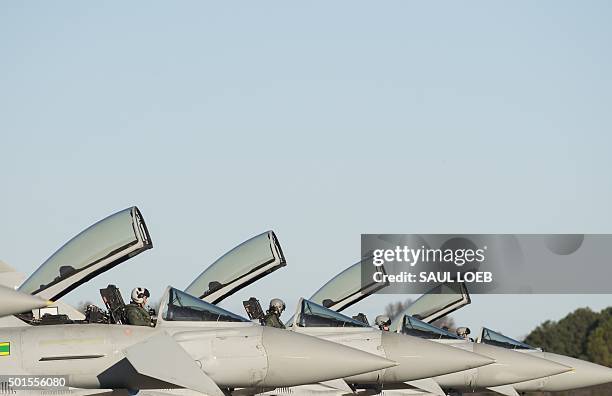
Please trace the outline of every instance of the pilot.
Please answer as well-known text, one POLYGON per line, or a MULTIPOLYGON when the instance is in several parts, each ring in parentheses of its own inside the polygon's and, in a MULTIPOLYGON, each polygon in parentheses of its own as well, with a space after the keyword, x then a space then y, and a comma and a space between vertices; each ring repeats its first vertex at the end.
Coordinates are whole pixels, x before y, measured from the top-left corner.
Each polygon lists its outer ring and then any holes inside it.
POLYGON ((275 298, 270 301, 269 309, 264 317, 264 325, 267 326, 285 329, 285 325, 281 322, 280 317, 285 308, 285 303, 281 299, 275 298))
POLYGON ((390 326, 391 322, 390 318, 386 315, 378 315, 375 319, 375 323, 381 331, 389 331, 390 326))
POLYGON ((456 334, 460 337, 464 339, 469 341, 470 340, 469 335, 471 332, 469 328, 467 327, 460 327, 456 329, 456 334))
POLYGON ((125 306, 127 320, 127 324, 131 325, 146 326, 151 326, 151 318, 149 312, 144 308, 150 296, 149 292, 146 288, 139 287, 132 289, 130 304, 125 306))

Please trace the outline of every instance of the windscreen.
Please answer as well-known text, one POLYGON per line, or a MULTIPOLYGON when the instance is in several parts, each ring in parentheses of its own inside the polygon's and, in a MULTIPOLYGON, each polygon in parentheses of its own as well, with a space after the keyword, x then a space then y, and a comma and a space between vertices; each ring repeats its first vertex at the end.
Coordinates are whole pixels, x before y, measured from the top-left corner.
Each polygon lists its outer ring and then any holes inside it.
POLYGON ((363 323, 351 318, 312 302, 304 299, 302 303, 298 326, 303 327, 370 327, 363 323))
POLYGON ((168 302, 164 308, 162 315, 163 320, 168 321, 221 322, 249 322, 247 319, 206 302, 179 290, 172 288, 169 291, 168 302))
POLYGON ((434 339, 461 339, 457 335, 424 322, 412 317, 405 315, 401 332, 407 335, 416 336, 421 338, 434 339))
POLYGON ((483 328, 481 336, 481 342, 487 344, 501 347, 509 349, 536 349, 531 346, 503 335, 497 332, 491 330, 487 328, 483 328))

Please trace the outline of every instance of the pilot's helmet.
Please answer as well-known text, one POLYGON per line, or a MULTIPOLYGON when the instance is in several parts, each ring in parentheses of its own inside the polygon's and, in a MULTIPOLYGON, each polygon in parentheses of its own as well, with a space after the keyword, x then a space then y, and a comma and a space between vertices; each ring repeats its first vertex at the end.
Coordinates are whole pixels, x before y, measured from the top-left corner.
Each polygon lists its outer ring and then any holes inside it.
POLYGON ((391 322, 390 318, 386 315, 378 315, 375 319, 375 324, 380 328, 385 327, 383 326, 388 326, 392 323, 391 322))
POLYGON ((270 311, 276 311, 279 315, 283 312, 285 308, 285 304, 281 299, 275 298, 270 301, 270 303, 269 307, 270 311))
POLYGON ((140 287, 137 287, 132 290, 131 296, 131 300, 136 303, 139 304, 144 304, 145 300, 145 298, 149 298, 150 296, 148 289, 140 287))
POLYGON ((460 337, 466 339, 468 338, 468 336, 471 332, 469 328, 467 327, 460 327, 456 329, 456 334, 460 337))

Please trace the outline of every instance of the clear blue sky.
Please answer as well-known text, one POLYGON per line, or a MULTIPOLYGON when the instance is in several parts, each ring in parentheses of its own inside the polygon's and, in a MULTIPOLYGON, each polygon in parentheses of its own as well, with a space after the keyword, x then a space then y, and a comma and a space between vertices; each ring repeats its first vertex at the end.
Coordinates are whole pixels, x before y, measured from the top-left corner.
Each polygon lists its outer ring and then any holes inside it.
MULTIPOLYGON (((73 293, 67 300, 99 299, 97 288, 113 281, 126 291, 141 284, 158 294, 167 283, 185 287, 197 273, 234 245, 269 228, 276 230, 290 265, 224 303, 241 313, 241 297, 283 297, 291 308, 299 296, 311 294, 324 281, 358 259, 360 233, 612 233, 611 133, 612 109, 612 3, 604 1, 476 2, 300 2, 140 2, 4 2, 0 7, 0 258, 29 273, 76 232, 111 213, 134 204, 142 208, 156 247, 73 293)), ((577 306, 605 307, 612 304, 612 295, 549 297, 479 297, 455 318, 474 328, 486 324, 514 336, 523 335, 545 318, 558 319, 577 306)), ((393 296, 363 303, 359 308, 374 316, 393 296)))

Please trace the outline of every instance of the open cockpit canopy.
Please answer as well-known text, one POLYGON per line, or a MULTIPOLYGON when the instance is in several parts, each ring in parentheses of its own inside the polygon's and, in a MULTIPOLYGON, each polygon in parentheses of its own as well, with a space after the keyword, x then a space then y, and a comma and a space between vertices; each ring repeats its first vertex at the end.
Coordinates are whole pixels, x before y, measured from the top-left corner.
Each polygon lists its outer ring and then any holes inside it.
POLYGON ((384 267, 375 267, 372 263, 372 258, 370 257, 359 262, 349 267, 330 280, 311 296, 309 300, 318 304, 339 312, 372 294, 388 286, 389 282, 374 282, 372 275, 374 271, 379 271, 384 273, 384 267), (366 270, 368 273, 361 273, 366 270), (364 282, 367 278, 368 282, 364 282))
MULTIPOLYGON (((383 266, 375 267, 372 262, 372 258, 368 258, 349 267, 337 275, 320 288, 309 300, 339 312, 388 286, 388 282, 384 283, 374 282, 372 274, 375 271, 385 272, 383 266), (367 282, 364 280, 372 280, 367 282)), ((430 323, 470 303, 470 296, 464 283, 441 283, 414 301, 403 313, 418 318, 425 322, 430 323)), ((396 322, 402 320, 402 315, 398 315, 396 322)))
POLYGON ((215 304, 227 297, 264 276, 286 265, 286 261, 277 238, 273 231, 267 231, 244 242, 223 255, 205 270, 184 290, 188 293, 194 295, 208 302, 215 304))
POLYGON ((19 291, 30 294, 36 295, 49 300, 56 300, 88 280, 130 258, 152 247, 152 242, 143 218, 138 208, 134 206, 116 213, 92 225, 77 235, 65 244, 50 257, 20 286, 19 291))
POLYGON ((400 325, 404 315, 413 317, 427 323, 430 323, 445 316, 466 305, 470 304, 471 300, 465 284, 461 283, 443 283, 424 294, 411 304, 399 315, 393 321, 391 328, 396 329, 400 325))

